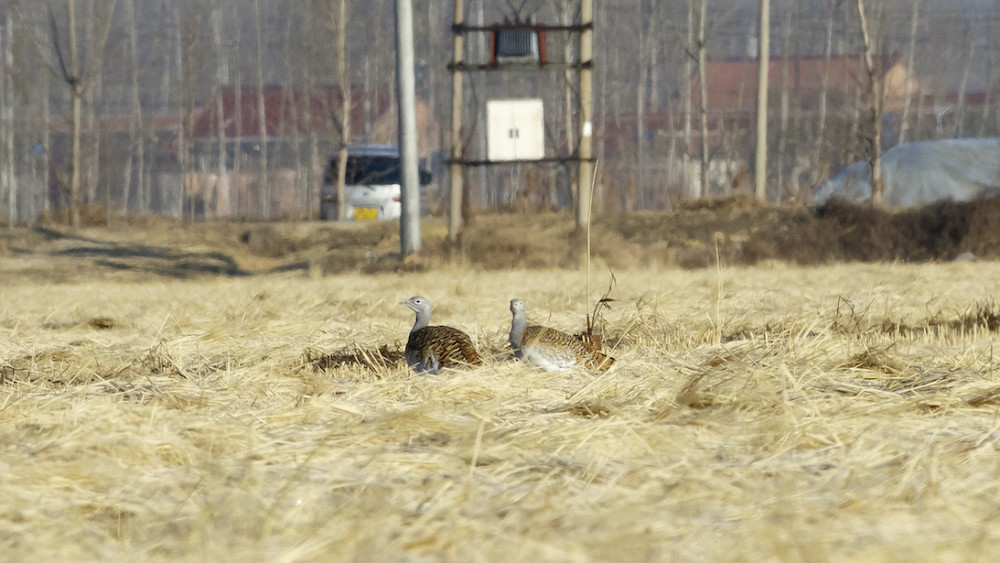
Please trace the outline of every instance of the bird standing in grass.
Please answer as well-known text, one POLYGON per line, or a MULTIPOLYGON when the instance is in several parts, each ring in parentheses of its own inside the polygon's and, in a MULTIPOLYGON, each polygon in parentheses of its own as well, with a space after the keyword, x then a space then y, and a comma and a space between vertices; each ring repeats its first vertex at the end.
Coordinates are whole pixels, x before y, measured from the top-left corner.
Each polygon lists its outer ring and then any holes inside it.
POLYGON ((446 326, 428 326, 431 318, 431 305, 427 297, 415 296, 400 303, 416 312, 416 318, 405 348, 407 363, 419 374, 428 373, 437 374, 441 368, 451 368, 467 365, 481 365, 482 361, 469 336, 461 330, 446 326))
POLYGON ((597 369, 603 371, 608 370, 615 362, 614 358, 586 346, 582 340, 558 330, 541 326, 527 326, 525 305, 521 299, 513 299, 510 303, 510 309, 513 315, 510 336, 510 344, 517 358, 530 364, 551 371, 559 371, 575 368, 597 369))

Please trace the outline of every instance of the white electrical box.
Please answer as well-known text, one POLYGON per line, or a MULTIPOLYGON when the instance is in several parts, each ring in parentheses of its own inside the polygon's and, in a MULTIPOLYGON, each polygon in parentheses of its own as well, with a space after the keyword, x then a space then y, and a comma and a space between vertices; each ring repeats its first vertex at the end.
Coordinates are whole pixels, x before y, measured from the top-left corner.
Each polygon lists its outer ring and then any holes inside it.
POLYGON ((541 99, 487 100, 487 117, 488 159, 492 161, 531 160, 544 158, 544 135, 543 104, 541 99))

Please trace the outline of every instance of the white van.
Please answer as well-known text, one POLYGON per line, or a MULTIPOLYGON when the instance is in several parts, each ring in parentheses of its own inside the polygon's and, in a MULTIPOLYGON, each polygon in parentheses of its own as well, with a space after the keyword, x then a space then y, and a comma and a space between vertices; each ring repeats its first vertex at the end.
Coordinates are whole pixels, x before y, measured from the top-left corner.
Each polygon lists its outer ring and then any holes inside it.
MULTIPOLYGON (((359 145, 348 148, 345 182, 345 200, 347 207, 347 217, 354 220, 397 220, 401 214, 401 162, 398 148, 390 145, 359 145)), ((321 220, 334 220, 338 218, 337 203, 338 153, 334 153, 329 159, 324 175, 321 197, 320 216, 321 220)), ((431 173, 421 169, 419 173, 421 187, 431 182, 431 173)))

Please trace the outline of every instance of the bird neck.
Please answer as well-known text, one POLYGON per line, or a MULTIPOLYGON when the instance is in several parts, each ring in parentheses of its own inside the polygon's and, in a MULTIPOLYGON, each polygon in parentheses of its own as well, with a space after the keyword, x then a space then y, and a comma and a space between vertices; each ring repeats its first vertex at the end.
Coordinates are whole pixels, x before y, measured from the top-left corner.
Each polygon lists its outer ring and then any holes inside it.
POLYGON ((522 312, 520 313, 513 313, 512 323, 509 338, 511 346, 516 349, 521 347, 523 337, 526 327, 526 315, 522 312))
POLYGON ((411 333, 425 327, 429 324, 431 315, 429 311, 425 311, 417 311, 414 325, 412 329, 411 328, 411 333))

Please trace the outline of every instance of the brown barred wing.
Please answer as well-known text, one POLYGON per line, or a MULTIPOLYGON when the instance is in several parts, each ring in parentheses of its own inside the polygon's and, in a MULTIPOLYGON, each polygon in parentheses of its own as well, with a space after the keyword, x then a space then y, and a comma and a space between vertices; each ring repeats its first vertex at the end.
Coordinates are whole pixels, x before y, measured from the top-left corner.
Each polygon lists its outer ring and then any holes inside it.
POLYGON ((555 371, 573 368, 599 369, 604 372, 614 364, 614 358, 588 347, 578 338, 558 330, 540 326, 530 326, 525 329, 519 357, 532 364, 545 369, 555 371))
POLYGON ((482 361, 469 336, 461 330, 446 326, 427 326, 411 333, 406 348, 407 361, 417 372, 429 372, 436 373, 442 368, 452 368, 473 365, 481 365, 482 361))

